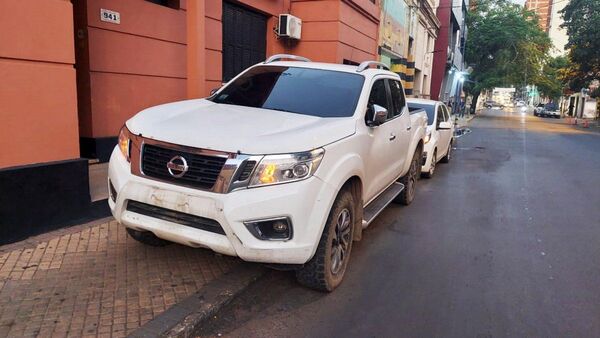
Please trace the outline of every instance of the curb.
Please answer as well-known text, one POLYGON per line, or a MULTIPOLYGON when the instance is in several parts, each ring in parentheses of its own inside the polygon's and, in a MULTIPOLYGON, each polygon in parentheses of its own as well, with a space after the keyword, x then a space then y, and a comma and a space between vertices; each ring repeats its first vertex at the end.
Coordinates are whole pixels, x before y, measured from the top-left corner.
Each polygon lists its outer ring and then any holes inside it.
POLYGON ((130 334, 129 337, 190 337, 210 318, 239 295, 254 282, 266 273, 267 269, 258 264, 242 263, 230 271, 218 278, 208 283, 193 295, 176 304, 130 334))

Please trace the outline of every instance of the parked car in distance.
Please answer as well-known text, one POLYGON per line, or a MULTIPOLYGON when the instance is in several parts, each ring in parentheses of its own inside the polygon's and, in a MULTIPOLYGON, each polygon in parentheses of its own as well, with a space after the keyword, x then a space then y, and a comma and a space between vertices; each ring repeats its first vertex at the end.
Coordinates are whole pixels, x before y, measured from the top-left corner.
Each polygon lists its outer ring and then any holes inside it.
POLYGON ((491 100, 489 100, 484 103, 485 107, 489 109, 503 109, 504 107, 504 105, 495 101, 491 100))
POLYGON ((526 101, 520 100, 519 100, 515 102, 515 107, 525 107, 528 105, 524 102, 526 101))
POLYGON ((533 115, 536 116, 543 116, 545 111, 544 105, 543 103, 539 103, 534 109, 533 115))
POLYGON ((557 104, 550 102, 552 103, 547 103, 544 107, 544 112, 542 116, 545 117, 560 118, 561 114, 559 108, 557 104))
POLYGON ((450 161, 452 148, 454 141, 454 125, 448 107, 443 103, 439 101, 408 98, 407 103, 410 110, 423 109, 427 113, 428 123, 424 144, 425 144, 423 154, 421 171, 423 177, 429 178, 433 177, 438 162, 448 163, 450 161))
POLYGON ((426 132, 427 117, 424 111, 409 113, 400 77, 378 61, 366 61, 357 66, 311 62, 305 58, 286 54, 274 56, 245 70, 208 98, 170 103, 146 109, 128 120, 123 127, 109 163, 109 207, 116 220, 124 225, 132 238, 148 245, 163 245, 170 241, 193 247, 203 247, 248 261, 266 263, 281 268, 294 269, 299 282, 307 287, 330 292, 341 283, 351 254, 353 240, 361 240, 362 232, 391 201, 407 205, 414 199, 426 132))

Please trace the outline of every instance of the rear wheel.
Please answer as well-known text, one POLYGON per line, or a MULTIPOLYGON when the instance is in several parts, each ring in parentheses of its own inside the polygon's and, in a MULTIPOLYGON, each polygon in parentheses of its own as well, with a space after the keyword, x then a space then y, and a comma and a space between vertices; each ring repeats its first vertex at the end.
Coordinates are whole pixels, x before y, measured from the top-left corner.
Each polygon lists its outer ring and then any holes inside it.
POLYGON ((432 178, 435 172, 436 165, 437 161, 437 149, 435 149, 432 155, 431 162, 428 172, 422 173, 422 176, 426 178, 432 178))
POLYGON ((147 231, 140 231, 129 228, 126 228, 127 233, 135 240, 146 245, 159 247, 164 246, 172 243, 170 242, 159 238, 151 232, 147 231))
POLYGON ((352 247, 355 217, 354 211, 355 207, 354 197, 349 190, 343 190, 338 196, 332 207, 315 254, 302 268, 296 270, 296 277, 299 283, 310 288, 321 291, 331 292, 341 283, 347 267, 352 247))
POLYGON ((417 148, 413 156, 409 169, 408 173, 399 180, 404 186, 404 188, 400 194, 394 199, 394 202, 402 204, 407 205, 411 204, 414 198, 416 189, 416 184, 418 177, 420 174, 420 161, 422 154, 421 148, 417 148))

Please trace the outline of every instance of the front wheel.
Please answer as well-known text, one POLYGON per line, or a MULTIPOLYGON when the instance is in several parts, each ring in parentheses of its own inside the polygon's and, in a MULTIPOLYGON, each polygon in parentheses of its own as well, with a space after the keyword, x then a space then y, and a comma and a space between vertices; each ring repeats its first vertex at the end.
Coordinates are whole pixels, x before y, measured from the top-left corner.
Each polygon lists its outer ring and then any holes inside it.
POLYGON ((355 207, 354 197, 349 190, 343 190, 338 196, 332 207, 316 251, 315 255, 306 263, 300 269, 296 270, 296 277, 299 283, 307 287, 320 291, 331 292, 341 283, 346 270, 352 248, 355 217, 354 211, 355 207))
POLYGON ((420 160, 422 155, 422 151, 419 147, 413 155, 410 165, 408 173, 399 180, 404 186, 404 188, 400 194, 394 199, 394 202, 402 204, 407 205, 411 204, 414 198, 416 189, 416 184, 418 177, 420 174, 419 170, 420 168, 420 160))
POLYGON ((443 163, 449 163, 451 158, 452 144, 452 142, 450 142, 446 155, 441 159, 442 164, 443 163))

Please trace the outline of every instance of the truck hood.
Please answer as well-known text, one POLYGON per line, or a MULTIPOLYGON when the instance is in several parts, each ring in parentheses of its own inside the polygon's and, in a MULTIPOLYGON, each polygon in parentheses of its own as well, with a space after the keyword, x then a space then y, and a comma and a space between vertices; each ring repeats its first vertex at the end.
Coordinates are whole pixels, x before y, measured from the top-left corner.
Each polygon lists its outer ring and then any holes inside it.
POLYGON ((269 154, 298 152, 311 150, 336 141, 355 133, 356 125, 353 118, 323 118, 305 115, 272 110, 214 103, 204 99, 198 99, 171 103, 145 109, 126 122, 127 128, 133 133, 144 137, 185 146, 230 152, 238 152, 248 154, 269 154))

